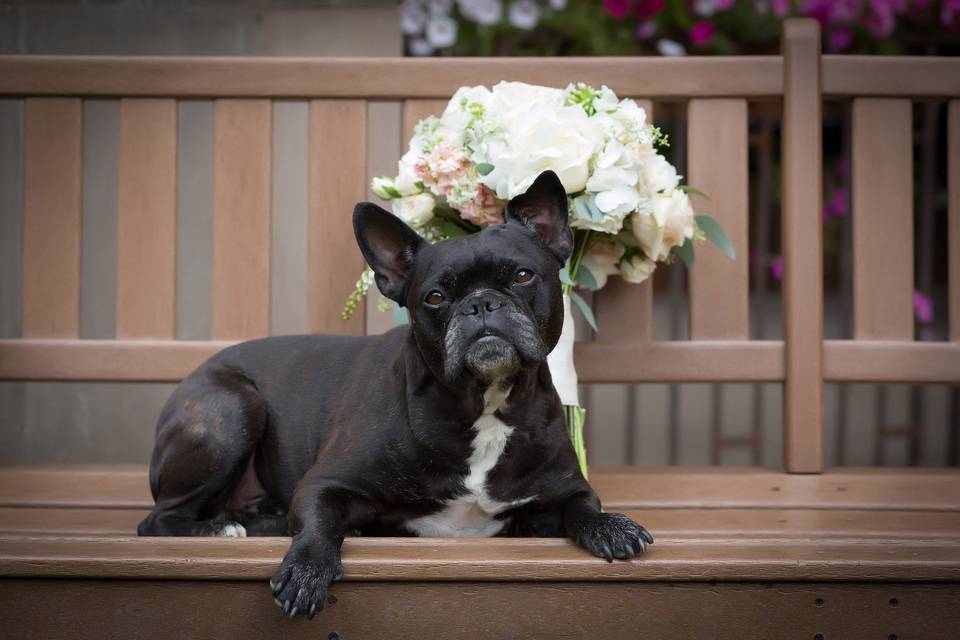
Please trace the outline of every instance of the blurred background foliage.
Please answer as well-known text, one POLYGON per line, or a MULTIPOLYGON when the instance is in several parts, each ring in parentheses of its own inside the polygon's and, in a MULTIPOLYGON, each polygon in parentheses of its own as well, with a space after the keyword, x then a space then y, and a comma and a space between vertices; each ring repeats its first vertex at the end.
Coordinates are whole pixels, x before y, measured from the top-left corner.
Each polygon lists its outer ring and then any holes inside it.
POLYGON ((510 56, 561 55, 577 56, 718 54, 722 55, 778 52, 782 20, 793 16, 813 17, 821 24, 825 53, 948 55, 960 53, 960 0, 455 0, 404 0, 402 14, 407 55, 510 56))

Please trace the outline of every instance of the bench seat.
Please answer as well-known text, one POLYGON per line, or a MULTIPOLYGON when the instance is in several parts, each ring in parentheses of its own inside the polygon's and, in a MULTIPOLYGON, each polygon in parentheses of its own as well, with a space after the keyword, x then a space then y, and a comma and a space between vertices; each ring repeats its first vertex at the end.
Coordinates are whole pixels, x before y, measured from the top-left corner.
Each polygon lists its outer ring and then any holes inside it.
POLYGON ((467 539, 347 538, 343 547, 345 578, 330 591, 337 600, 312 622, 285 620, 270 599, 266 584, 288 547, 287 538, 137 538, 132 534, 151 504, 144 466, 11 466, 0 470, 0 628, 11 637, 109 637, 132 633, 141 638, 187 636, 365 638, 441 637, 637 637, 641 630, 653 637, 816 638, 890 637, 907 630, 924 638, 948 638, 960 622, 960 491, 954 474, 932 470, 839 470, 818 475, 792 475, 753 469, 595 469, 590 476, 608 509, 624 510, 649 527, 658 540, 642 559, 608 564, 559 539, 467 539))

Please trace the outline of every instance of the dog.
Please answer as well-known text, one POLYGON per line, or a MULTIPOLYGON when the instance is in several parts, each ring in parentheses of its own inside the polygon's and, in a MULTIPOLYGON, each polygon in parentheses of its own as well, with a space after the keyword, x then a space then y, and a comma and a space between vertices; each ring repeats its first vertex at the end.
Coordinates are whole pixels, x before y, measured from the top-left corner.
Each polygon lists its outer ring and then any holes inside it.
POLYGON ((556 174, 548 171, 506 205, 505 223, 489 226, 478 233, 429 244, 399 218, 372 203, 358 203, 352 217, 358 244, 382 294, 409 311, 409 323, 379 336, 282 336, 243 342, 214 355, 180 383, 160 413, 149 475, 155 507, 137 528, 141 536, 292 535, 292 543, 270 584, 276 601, 287 615, 312 617, 322 606, 331 581, 342 577, 340 548, 345 535, 497 536, 567 537, 606 561, 636 557, 654 540, 648 531, 623 514, 603 512, 598 497, 581 473, 545 359, 562 334, 563 306, 559 272, 573 250, 566 194, 556 174))

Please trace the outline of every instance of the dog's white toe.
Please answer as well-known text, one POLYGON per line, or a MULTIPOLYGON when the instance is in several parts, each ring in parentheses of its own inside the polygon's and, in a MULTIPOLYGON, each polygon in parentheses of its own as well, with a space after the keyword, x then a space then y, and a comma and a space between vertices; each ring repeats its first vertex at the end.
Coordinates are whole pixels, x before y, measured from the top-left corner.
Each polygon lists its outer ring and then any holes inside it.
POLYGON ((229 523, 216 535, 219 537, 246 537, 246 531, 244 527, 238 523, 229 523))

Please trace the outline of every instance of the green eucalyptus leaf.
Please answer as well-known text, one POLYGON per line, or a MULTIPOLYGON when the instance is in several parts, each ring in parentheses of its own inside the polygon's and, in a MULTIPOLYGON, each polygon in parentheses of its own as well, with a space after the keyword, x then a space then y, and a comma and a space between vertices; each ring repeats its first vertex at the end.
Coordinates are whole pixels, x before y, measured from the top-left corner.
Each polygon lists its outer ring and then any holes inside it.
POLYGON ((480 163, 475 166, 477 170, 480 175, 485 176, 492 172, 494 168, 494 165, 489 163, 480 163))
POLYGON ((596 194, 591 192, 587 200, 587 205, 590 212, 592 221, 597 222, 601 222, 604 216, 603 212, 597 207, 596 202, 596 194))
POLYGON ((393 307, 393 312, 395 325, 399 326, 408 324, 408 314, 407 309, 403 308, 395 304, 393 307))
POLYGON ((673 248, 672 252, 681 258, 687 268, 688 269, 692 269, 694 265, 694 254, 693 245, 690 239, 688 237, 682 245, 673 248))
POLYGON ((568 265, 565 265, 559 272, 559 278, 562 284, 570 286, 575 286, 575 282, 571 279, 568 268, 568 265))
POLYGON ((577 271, 576 280, 577 284, 587 289, 592 290, 598 289, 598 284, 596 278, 588 268, 581 263, 577 271))
POLYGON ((707 215, 697 215, 695 218, 697 224, 704 233, 707 239, 717 246, 731 259, 735 259, 736 253, 732 243, 723 228, 717 220, 707 215))
POLYGON ((598 331, 596 320, 590 307, 584 299, 580 295, 572 291, 570 293, 571 299, 576 305, 588 323, 594 331, 598 331))
POLYGON ((677 188, 682 192, 688 194, 698 195, 710 201, 710 196, 699 190, 694 187, 687 185, 682 185, 677 188))

